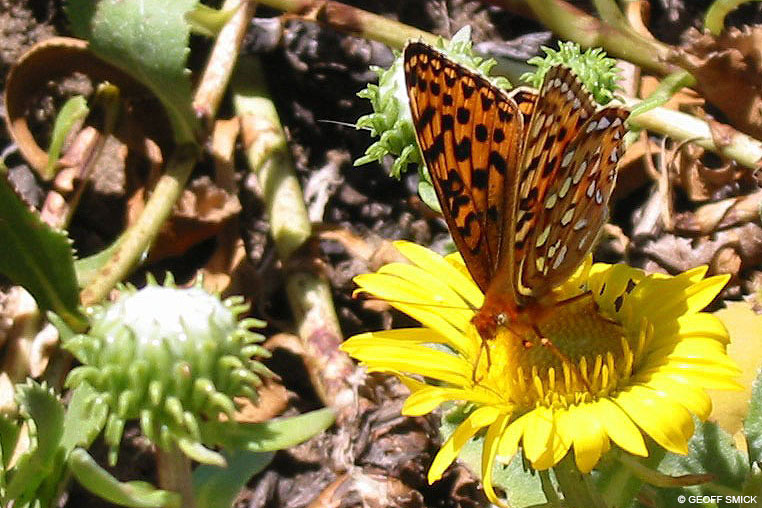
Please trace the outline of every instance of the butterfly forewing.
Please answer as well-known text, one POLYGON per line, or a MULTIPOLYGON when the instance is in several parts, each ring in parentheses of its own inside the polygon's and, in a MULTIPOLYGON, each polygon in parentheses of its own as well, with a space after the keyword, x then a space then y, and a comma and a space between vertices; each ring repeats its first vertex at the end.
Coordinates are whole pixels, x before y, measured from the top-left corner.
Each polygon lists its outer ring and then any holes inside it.
POLYGON ((524 127, 524 114, 531 114, 532 98, 522 98, 522 111, 515 101, 480 76, 449 60, 440 53, 421 43, 411 43, 405 48, 404 67, 408 92, 417 138, 444 214, 454 240, 477 284, 486 292, 500 261, 500 253, 506 243, 504 227, 513 212, 515 183, 524 127))

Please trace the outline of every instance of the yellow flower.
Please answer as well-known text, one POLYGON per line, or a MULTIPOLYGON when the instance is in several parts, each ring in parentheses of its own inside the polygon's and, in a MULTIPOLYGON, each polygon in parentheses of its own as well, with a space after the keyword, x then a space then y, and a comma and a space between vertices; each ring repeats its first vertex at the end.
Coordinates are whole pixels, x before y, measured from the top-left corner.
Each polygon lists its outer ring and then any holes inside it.
POLYGON ((471 279, 459 255, 442 256, 409 242, 396 242, 397 249, 414 264, 392 263, 375 272, 354 278, 361 291, 382 299, 419 321, 423 327, 371 332, 350 337, 341 347, 369 369, 396 374, 412 391, 403 408, 403 415, 424 415, 447 401, 469 402, 475 408, 443 445, 429 469, 429 482, 438 480, 469 439, 485 429, 482 456, 482 478, 485 491, 491 502, 499 503, 490 475, 496 460, 507 464, 519 449, 537 471, 553 467, 572 449, 578 470, 589 473, 612 443, 633 455, 647 456, 644 433, 667 451, 685 454, 694 429, 691 414, 706 420, 712 407, 705 389, 737 389, 738 366, 726 355, 727 331, 717 317, 701 311, 725 285, 729 276, 704 277, 707 268, 698 267, 677 276, 651 275, 625 265, 592 264, 590 257, 567 282, 555 289, 553 309, 535 327, 543 339, 512 331, 510 323, 500 327, 495 338, 483 342, 470 320, 483 302, 483 294, 471 279))

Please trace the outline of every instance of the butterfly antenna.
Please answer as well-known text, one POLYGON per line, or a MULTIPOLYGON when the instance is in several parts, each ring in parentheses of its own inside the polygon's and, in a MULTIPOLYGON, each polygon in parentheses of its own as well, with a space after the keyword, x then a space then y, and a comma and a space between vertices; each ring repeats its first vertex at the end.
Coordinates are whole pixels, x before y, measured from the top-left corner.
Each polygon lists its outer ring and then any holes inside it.
POLYGON ((351 123, 339 121, 324 119, 318 119, 317 121, 320 123, 326 123, 333 124, 341 126, 349 127, 353 129, 356 129, 356 125, 351 123))

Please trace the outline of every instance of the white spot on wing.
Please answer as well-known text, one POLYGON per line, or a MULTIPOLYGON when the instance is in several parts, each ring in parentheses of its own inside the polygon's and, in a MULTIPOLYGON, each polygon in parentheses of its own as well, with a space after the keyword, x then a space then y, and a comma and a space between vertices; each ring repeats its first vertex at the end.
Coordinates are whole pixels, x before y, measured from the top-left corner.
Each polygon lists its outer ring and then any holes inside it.
POLYGON ((566 168, 570 163, 573 158, 575 151, 576 150, 571 150, 563 157, 560 168, 566 168))
POLYGON ((564 245, 559 252, 557 256, 554 260, 552 267, 554 270, 558 268, 563 262, 565 258, 565 256, 568 250, 566 245, 564 245))

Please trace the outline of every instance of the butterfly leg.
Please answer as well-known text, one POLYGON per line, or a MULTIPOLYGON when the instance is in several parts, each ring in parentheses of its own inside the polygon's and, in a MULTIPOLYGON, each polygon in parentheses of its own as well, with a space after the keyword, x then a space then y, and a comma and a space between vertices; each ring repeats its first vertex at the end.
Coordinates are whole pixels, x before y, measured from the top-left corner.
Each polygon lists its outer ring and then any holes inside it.
POLYGON ((472 375, 472 382, 475 384, 481 380, 477 378, 479 364, 480 364, 482 353, 484 351, 486 352, 487 370, 491 365, 491 355, 489 346, 488 341, 492 339, 486 339, 482 337, 480 345, 479 352, 476 358, 472 375))
MULTIPOLYGON (((580 370, 577 364, 572 361, 569 357, 559 350, 551 340, 544 336, 537 325, 533 324, 532 326, 537 336, 540 340, 540 345, 546 348, 562 362, 570 365, 573 371, 589 393, 592 391, 590 386, 580 370)), ((565 302, 569 300, 564 300, 565 302)))

